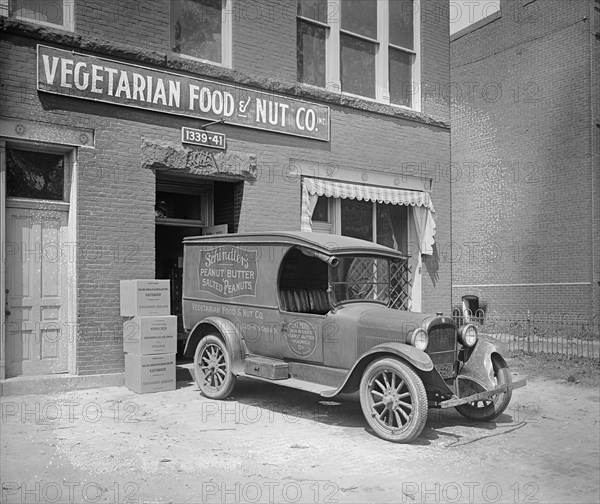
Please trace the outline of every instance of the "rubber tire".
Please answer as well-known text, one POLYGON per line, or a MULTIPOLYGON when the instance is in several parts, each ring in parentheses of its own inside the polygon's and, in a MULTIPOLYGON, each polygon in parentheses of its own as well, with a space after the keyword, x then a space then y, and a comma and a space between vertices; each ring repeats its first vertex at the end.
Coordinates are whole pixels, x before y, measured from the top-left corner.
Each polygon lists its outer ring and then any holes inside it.
MULTIPOLYGON (((458 406, 456 406, 456 410, 462 415, 470 420, 481 421, 490 421, 495 419, 501 415, 509 405, 513 391, 509 390, 496 396, 490 402, 484 406, 476 407, 473 403, 469 403, 458 406)), ((512 379, 508 367, 498 364, 494 360, 493 365, 498 386, 512 383, 512 379)))
POLYGON ((194 359, 194 378, 202 394, 206 397, 213 399, 223 399, 229 396, 235 386, 236 376, 231 372, 232 367, 230 354, 223 340, 215 334, 207 334, 199 343, 196 349, 194 359), (220 384, 216 387, 211 385, 206 381, 205 376, 200 370, 200 358, 205 349, 210 346, 217 349, 224 357, 224 368, 225 376, 220 384))
POLYGON ((374 361, 367 367, 363 374, 360 385, 360 401, 363 413, 367 422, 377 436, 385 440, 397 443, 410 443, 420 435, 427 421, 428 409, 428 402, 425 388, 422 381, 413 369, 407 364, 397 359, 391 358, 383 358, 374 361), (372 380, 385 371, 391 371, 404 380, 406 388, 410 395, 410 400, 413 407, 408 423, 400 429, 391 427, 386 427, 374 417, 372 408, 373 398, 370 386, 372 380))

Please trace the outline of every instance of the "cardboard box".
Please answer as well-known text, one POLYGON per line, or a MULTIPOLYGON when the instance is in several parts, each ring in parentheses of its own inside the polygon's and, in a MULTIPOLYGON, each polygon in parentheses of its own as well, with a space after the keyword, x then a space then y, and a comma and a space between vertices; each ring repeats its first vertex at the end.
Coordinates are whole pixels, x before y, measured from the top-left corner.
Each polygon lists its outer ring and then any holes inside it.
POLYGON ((155 392, 175 390, 176 386, 176 375, 175 354, 142 355, 130 354, 125 354, 125 383, 128 389, 141 394, 155 392))
POLYGON ((145 316, 166 315, 170 315, 170 280, 120 280, 120 299, 121 315, 127 317, 145 316))
POLYGON ((177 316, 166 315, 168 316, 158 316, 136 317, 128 321, 123 324, 123 347, 125 352, 140 355, 165 354, 176 353, 177 349, 177 316))

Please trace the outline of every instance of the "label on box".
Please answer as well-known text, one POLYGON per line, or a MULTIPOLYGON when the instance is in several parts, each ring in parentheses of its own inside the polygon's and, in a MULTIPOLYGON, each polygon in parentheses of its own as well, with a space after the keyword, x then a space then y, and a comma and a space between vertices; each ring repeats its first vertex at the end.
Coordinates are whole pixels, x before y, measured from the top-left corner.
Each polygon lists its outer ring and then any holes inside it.
POLYGON ((122 280, 120 289, 121 303, 121 316, 143 316, 166 315, 170 315, 170 284, 169 280, 122 280))
POLYGON ((131 390, 138 393, 143 393, 174 390, 176 377, 175 354, 170 354, 150 355, 146 356, 131 354, 125 354, 125 382, 127 387, 131 390))
POLYGON ((135 317, 131 320, 123 323, 123 347, 125 352, 141 355, 175 353, 177 345, 177 316, 162 316, 135 317))

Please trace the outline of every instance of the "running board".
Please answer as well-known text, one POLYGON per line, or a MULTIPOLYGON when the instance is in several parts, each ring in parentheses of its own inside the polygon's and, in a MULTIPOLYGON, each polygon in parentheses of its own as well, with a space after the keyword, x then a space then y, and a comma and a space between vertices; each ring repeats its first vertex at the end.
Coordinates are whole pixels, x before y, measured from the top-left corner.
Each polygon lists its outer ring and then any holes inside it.
POLYGON ((334 395, 337 390, 335 387, 320 384, 292 378, 274 380, 254 375, 250 375, 245 373, 238 375, 269 383, 283 386, 296 389, 321 395, 325 397, 330 397, 334 395))

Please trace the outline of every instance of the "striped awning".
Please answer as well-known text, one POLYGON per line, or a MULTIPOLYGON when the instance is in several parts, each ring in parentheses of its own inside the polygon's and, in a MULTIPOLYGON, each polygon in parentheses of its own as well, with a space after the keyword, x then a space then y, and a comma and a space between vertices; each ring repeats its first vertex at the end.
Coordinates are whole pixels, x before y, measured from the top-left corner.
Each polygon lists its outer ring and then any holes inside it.
POLYGON ((388 204, 413 206, 412 215, 418 246, 421 254, 432 255, 436 232, 435 211, 429 193, 392 188, 313 178, 302 177, 302 198, 301 231, 312 231, 312 214, 317 197, 321 196, 344 199, 354 199, 388 204))
POLYGON ((391 204, 415 206, 421 206, 429 209, 433 212, 435 212, 429 193, 392 188, 357 184, 345 182, 303 177, 303 181, 308 192, 308 194, 313 195, 346 199, 353 199, 391 204))

